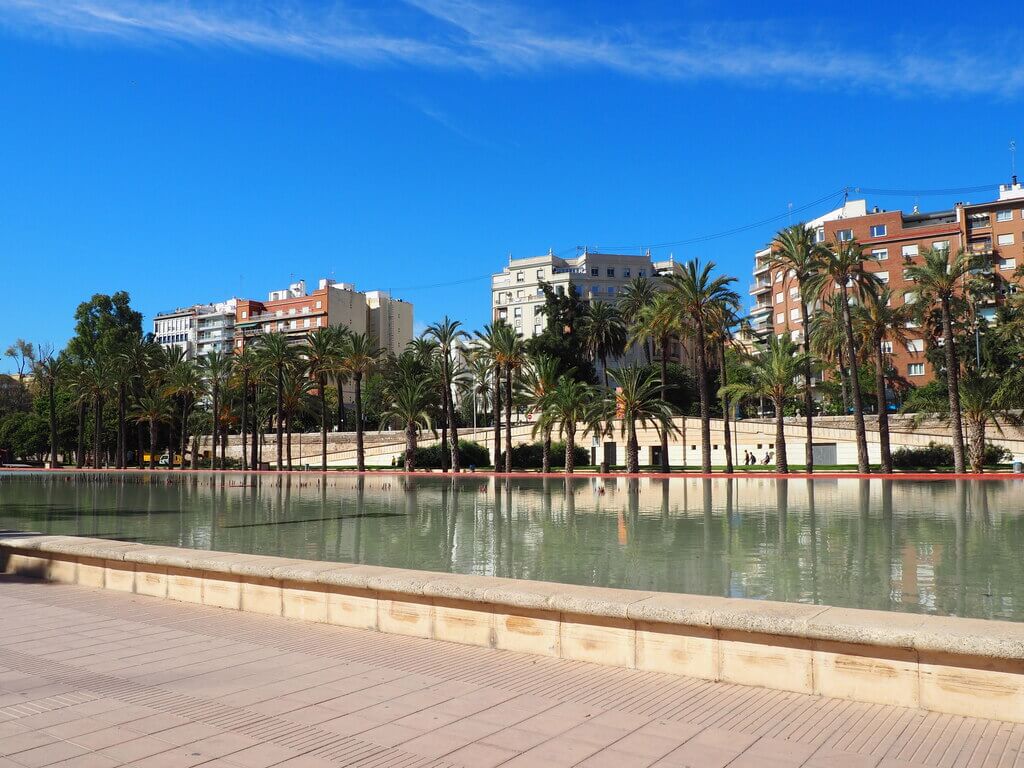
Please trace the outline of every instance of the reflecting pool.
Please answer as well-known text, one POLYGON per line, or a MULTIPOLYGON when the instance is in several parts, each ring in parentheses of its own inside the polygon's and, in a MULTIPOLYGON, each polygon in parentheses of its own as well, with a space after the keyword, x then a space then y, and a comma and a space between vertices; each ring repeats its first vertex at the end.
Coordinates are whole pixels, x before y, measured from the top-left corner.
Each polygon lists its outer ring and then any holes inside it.
POLYGON ((465 474, 461 477, 380 475, 356 476, 136 473, 111 475, 0 472, 0 530, 78 535, 164 545, 625 588, 741 597, 1024 621, 1024 480, 969 481, 702 479, 499 479, 465 474))

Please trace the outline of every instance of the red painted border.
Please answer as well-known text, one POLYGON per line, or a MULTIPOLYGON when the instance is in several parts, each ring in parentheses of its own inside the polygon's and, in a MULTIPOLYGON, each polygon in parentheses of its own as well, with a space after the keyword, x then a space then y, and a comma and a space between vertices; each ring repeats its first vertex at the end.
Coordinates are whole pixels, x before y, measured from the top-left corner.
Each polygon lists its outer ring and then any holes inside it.
MULTIPOLYGON (((508 473, 478 470, 474 472, 462 471, 457 477, 490 477, 512 479, 584 479, 596 477, 610 479, 678 479, 682 478, 719 479, 737 478, 744 479, 766 478, 771 479, 879 479, 902 480, 1024 480, 1024 475, 1010 472, 989 472, 981 474, 961 473, 912 473, 868 474, 838 471, 810 473, 802 472, 781 473, 772 471, 750 472, 736 471, 730 475, 724 471, 709 473, 681 470, 667 474, 656 472, 629 474, 624 472, 614 473, 581 472, 568 475, 563 472, 553 473, 529 472, 522 471, 508 473)), ((42 472, 98 474, 132 473, 136 474, 151 473, 156 475, 205 474, 220 472, 230 474, 289 475, 371 476, 456 477, 451 473, 432 471, 407 472, 400 470, 371 470, 360 472, 353 470, 262 470, 158 469, 154 470, 133 468, 119 469, 0 467, 0 472, 42 472)))

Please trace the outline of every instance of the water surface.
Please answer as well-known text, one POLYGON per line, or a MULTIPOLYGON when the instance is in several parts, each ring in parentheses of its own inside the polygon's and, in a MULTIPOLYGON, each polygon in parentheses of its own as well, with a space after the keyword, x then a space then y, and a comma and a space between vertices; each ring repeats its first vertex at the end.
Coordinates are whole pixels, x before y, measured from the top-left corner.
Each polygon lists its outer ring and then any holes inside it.
POLYGON ((77 535, 174 546, 614 587, 753 598, 970 617, 1024 620, 1024 482, 1018 480, 946 481, 714 479, 498 479, 469 475, 456 480, 439 476, 353 476, 142 473, 110 474, 0 473, 0 529, 77 535))

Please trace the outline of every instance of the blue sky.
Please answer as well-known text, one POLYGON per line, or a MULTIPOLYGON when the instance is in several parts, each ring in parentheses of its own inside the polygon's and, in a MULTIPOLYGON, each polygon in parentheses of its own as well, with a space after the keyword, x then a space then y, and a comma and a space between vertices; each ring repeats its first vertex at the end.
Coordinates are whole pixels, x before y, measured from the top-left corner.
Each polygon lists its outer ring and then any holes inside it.
MULTIPOLYGON (((751 253, 787 221, 788 204, 818 215, 845 186, 924 191, 992 184, 993 192, 917 196, 922 209, 990 198, 1009 174, 1011 138, 1024 145, 1024 56, 1018 46, 1024 20, 1018 10, 969 22, 959 4, 907 2, 896 15, 890 4, 868 2, 822 11, 817 3, 795 3, 781 9, 760 3, 654 2, 649 3, 422 0, 403 2, 212 2, 173 0, 0 0, 0 267, 7 307, 0 347, 19 336, 60 346, 72 332, 74 306, 94 293, 127 289, 148 322, 156 310, 239 295, 258 297, 295 279, 333 276, 364 289, 385 288, 414 303, 418 327, 449 313, 475 328, 488 320, 488 276, 514 255, 669 243, 654 255, 712 259, 747 291, 751 253), (774 217, 781 219, 730 236, 692 240, 774 217)), ((872 205, 911 208, 915 195, 868 195, 872 205)))

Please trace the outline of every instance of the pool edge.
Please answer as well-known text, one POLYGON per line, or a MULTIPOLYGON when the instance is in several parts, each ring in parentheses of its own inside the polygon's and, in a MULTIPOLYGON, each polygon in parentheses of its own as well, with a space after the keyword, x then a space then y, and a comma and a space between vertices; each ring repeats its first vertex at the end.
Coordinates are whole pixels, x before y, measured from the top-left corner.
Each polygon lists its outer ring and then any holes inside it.
POLYGON ((1024 722, 1024 624, 745 599, 625 590, 167 547, 65 536, 0 537, 0 568, 4 573, 295 619, 525 653, 871 703, 917 708, 948 714, 1024 722))

